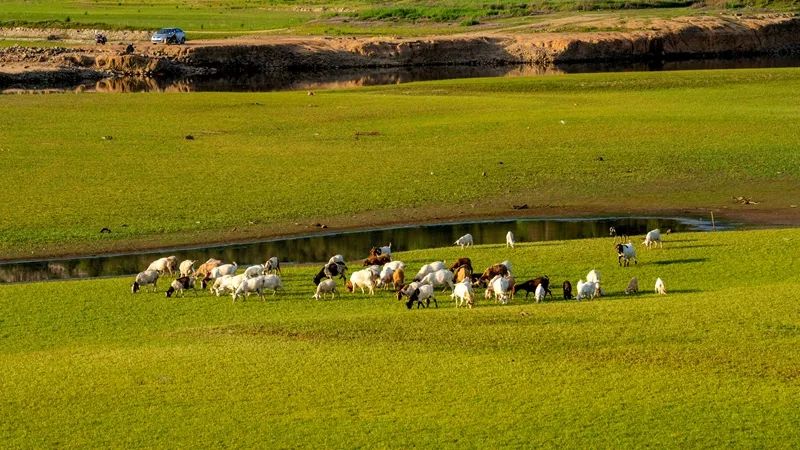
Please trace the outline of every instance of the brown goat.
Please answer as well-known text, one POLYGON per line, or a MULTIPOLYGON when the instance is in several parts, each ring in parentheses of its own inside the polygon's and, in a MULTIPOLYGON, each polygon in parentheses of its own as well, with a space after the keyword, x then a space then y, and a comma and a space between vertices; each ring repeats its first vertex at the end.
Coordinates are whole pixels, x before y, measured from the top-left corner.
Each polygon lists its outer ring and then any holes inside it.
POLYGON ((454 283, 459 283, 466 279, 471 279, 472 274, 472 270, 471 266, 467 265, 463 265, 456 268, 454 272, 454 283))
POLYGON ((509 272, 508 268, 504 264, 497 263, 487 268, 483 273, 479 279, 480 283, 486 283, 497 275, 506 276, 509 272))
POLYGON ((221 260, 210 258, 206 262, 199 266, 199 267, 195 272, 195 277, 205 279, 212 270, 222 264, 221 260))
POLYGON ((404 270, 401 268, 399 268, 395 271, 394 271, 392 275, 393 279, 393 286, 396 291, 398 291, 403 287, 404 283, 404 270))
POLYGON ((391 255, 386 255, 372 256, 372 255, 364 260, 363 266, 368 266, 377 265, 381 266, 391 261, 391 255))
POLYGON ((463 257, 458 259, 455 263, 453 263, 449 269, 449 270, 454 272, 455 274, 456 269, 457 269, 462 266, 467 266, 469 269, 470 273, 474 271, 472 264, 471 259, 467 257, 463 257))

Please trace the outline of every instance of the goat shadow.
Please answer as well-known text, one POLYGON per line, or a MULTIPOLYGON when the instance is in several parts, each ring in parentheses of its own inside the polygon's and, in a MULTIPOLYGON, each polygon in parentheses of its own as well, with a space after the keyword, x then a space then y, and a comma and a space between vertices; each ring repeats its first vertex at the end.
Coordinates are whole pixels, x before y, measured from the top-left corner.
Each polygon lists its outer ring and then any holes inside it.
POLYGON ((661 266, 677 264, 685 264, 700 263, 704 262, 708 260, 707 258, 687 258, 685 259, 681 259, 662 261, 655 261, 650 264, 652 264, 661 266))

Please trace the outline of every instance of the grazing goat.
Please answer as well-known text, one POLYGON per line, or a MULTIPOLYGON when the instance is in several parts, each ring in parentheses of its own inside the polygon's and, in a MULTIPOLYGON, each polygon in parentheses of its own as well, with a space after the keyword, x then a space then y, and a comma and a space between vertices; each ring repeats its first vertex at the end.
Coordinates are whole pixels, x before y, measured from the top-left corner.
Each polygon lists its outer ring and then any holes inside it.
POLYGON ((327 279, 320 282, 317 286, 316 292, 313 297, 318 300, 324 300, 324 294, 329 293, 331 294, 331 299, 335 299, 336 287, 336 282, 331 279, 327 279))
POLYGON ((271 256, 264 264, 264 273, 267 274, 273 273, 276 274, 282 274, 279 258, 275 256, 271 256))
POLYGON ((388 266, 383 266, 380 271, 378 278, 378 287, 382 287, 387 290, 389 286, 393 281, 394 269, 388 266))
POLYGON ((510 268, 502 263, 497 263, 487 268, 480 277, 479 280, 482 285, 492 279, 498 275, 505 276, 510 274, 510 268))
POLYGON ((458 268, 463 266, 467 266, 470 272, 470 273, 474 271, 471 259, 467 257, 461 257, 455 262, 450 266, 449 270, 455 272, 458 268))
POLYGON ((180 276, 189 276, 193 275, 194 271, 193 265, 197 261, 191 260, 183 260, 179 266, 179 270, 180 276))
POLYGON ((155 270, 147 270, 137 274, 133 283, 131 287, 132 293, 137 293, 142 286, 148 285, 152 285, 152 292, 156 292, 157 288, 157 282, 160 275, 159 271, 155 270))
POLYGON ((513 250, 515 246, 515 239, 514 235, 512 231, 508 231, 506 235, 506 248, 511 247, 513 250))
POLYGON ((422 266, 415 277, 414 277, 413 281, 420 281, 424 277, 429 274, 445 268, 444 262, 440 261, 436 261, 422 266))
POLYGON ((513 285, 513 295, 516 296, 519 291, 526 291, 526 300, 530 293, 537 290, 538 286, 542 285, 545 293, 550 295, 552 298, 552 293, 549 287, 550 281, 548 275, 543 276, 517 284, 513 285))
POLYGON ((619 242, 625 242, 628 238, 628 233, 627 228, 610 226, 609 229, 609 235, 614 237, 614 242, 615 244, 619 238, 619 242))
POLYGON ((576 299, 579 300, 586 298, 593 299, 596 297, 597 292, 599 289, 599 284, 595 282, 591 281, 584 282, 583 280, 579 280, 577 286, 577 294, 576 299))
POLYGON ((405 279, 404 272, 404 268, 398 268, 393 272, 392 277, 393 286, 395 290, 399 290, 404 284, 405 279))
POLYGON ((663 295, 666 295, 666 290, 664 281, 660 278, 657 278, 657 279, 655 283, 655 293, 663 295))
POLYGON ((376 265, 381 266, 390 262, 391 262, 391 255, 380 255, 378 256, 370 256, 363 261, 363 266, 371 266, 376 265))
POLYGON ((277 275, 271 274, 269 275, 260 275, 256 277, 244 279, 235 290, 232 295, 232 304, 236 301, 239 296, 244 297, 250 293, 254 292, 258 293, 259 296, 264 302, 263 289, 272 289, 274 296, 278 289, 282 287, 280 279, 277 275))
POLYGON ((566 280, 562 285, 563 295, 564 300, 568 300, 572 299, 572 286, 570 282, 571 281, 566 280))
POLYGON ((234 275, 238 267, 237 262, 232 262, 234 263, 221 265, 214 268, 210 271, 202 281, 202 288, 205 289, 207 285, 210 280, 218 278, 224 275, 234 275))
POLYGON ((600 281, 600 272, 594 269, 588 273, 586 278, 587 282, 599 283, 600 281))
POLYGON ((490 299, 493 293, 496 301, 502 304, 507 304, 509 299, 508 293, 512 287, 510 277, 506 276, 497 275, 489 282, 489 286, 486 290, 485 295, 485 299, 490 299))
POLYGON ((175 256, 166 257, 160 258, 152 262, 146 270, 157 270, 163 275, 168 272, 170 276, 172 276, 177 267, 177 257, 175 256))
POLYGON ((409 295, 409 299, 406 303, 407 308, 411 309, 414 303, 416 302, 418 308, 425 302, 424 306, 428 308, 432 299, 437 309, 438 307, 438 302, 434 295, 434 290, 433 286, 427 284, 423 284, 418 287, 409 295))
POLYGON ((337 276, 346 281, 346 276, 347 266, 342 262, 333 262, 325 265, 320 270, 313 280, 314 284, 318 285, 323 278, 327 278, 332 279, 337 276))
POLYGON ((166 297, 171 297, 173 293, 177 292, 176 297, 185 295, 185 290, 192 289, 197 296, 197 292, 195 288, 195 278, 190 276, 183 276, 176 279, 171 283, 170 288, 166 292, 166 297))
POLYGON ((626 289, 624 290, 624 294, 627 294, 638 293, 639 288, 638 285, 638 279, 634 276, 629 282, 626 289))
POLYGON ((368 289, 370 295, 374 295, 374 289, 377 280, 377 276, 371 269, 365 269, 351 273, 350 281, 347 281, 346 286, 347 291, 354 293, 356 288, 359 288, 364 295, 364 287, 368 289))
POLYGON ((535 299, 536 303, 538 303, 544 300, 546 295, 546 292, 542 284, 538 285, 535 291, 535 299))
POLYGON ((195 273, 195 277, 203 279, 207 277, 211 270, 217 267, 222 264, 221 260, 210 258, 206 262, 199 266, 195 273))
POLYGON ((443 287, 442 292, 448 288, 453 289, 453 280, 454 274, 448 270, 444 269, 440 269, 435 272, 427 274, 426 276, 422 278, 421 283, 426 284, 431 284, 434 288, 439 287, 443 287))
POLYGON ((244 274, 246 278, 254 278, 264 274, 265 272, 265 266, 260 264, 258 265, 249 266, 245 271, 244 274))
POLYGON ((471 283, 469 279, 465 279, 465 280, 456 284, 452 293, 451 296, 456 302, 456 307, 460 307, 465 304, 468 308, 472 308, 474 304, 474 292, 471 283))
POLYGON ((652 245, 654 248, 657 243, 660 248, 663 248, 663 243, 661 239, 661 234, 659 229, 655 229, 648 232, 645 237, 643 244, 648 250, 652 245))
POLYGON ((398 270, 399 269, 405 269, 406 265, 404 262, 397 260, 399 261, 392 261, 385 264, 384 267, 389 267, 394 271, 398 270))
POLYGON ((454 282, 459 283, 466 279, 471 281, 472 273, 473 275, 471 267, 464 265, 457 268, 454 272, 454 282))
POLYGON ((466 247, 468 246, 472 246, 474 242, 473 239, 472 235, 468 233, 464 235, 457 239, 454 243, 454 245, 458 245, 460 246, 462 250, 466 247))
POLYGON ((636 253, 632 243, 628 243, 626 244, 616 244, 616 248, 618 255, 618 260, 619 266, 623 266, 623 260, 624 262, 624 266, 629 266, 630 259, 634 259, 635 264, 638 264, 638 260, 636 257, 636 253))
POLYGON ((233 293, 246 278, 244 274, 240 274, 238 275, 225 275, 215 279, 210 291, 218 297, 229 292, 233 293))
POLYGON ((417 281, 413 281, 413 282, 403 286, 397 291, 397 301, 402 300, 402 296, 410 296, 418 287, 422 285, 422 283, 417 281))

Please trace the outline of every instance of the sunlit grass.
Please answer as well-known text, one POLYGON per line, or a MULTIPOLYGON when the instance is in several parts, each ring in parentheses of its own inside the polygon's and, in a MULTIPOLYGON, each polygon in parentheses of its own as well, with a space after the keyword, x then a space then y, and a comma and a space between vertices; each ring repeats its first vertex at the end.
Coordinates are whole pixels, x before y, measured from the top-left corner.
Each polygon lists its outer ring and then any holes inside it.
POLYGON ((647 251, 639 246, 639 265, 618 268, 610 238, 561 242, 521 243, 515 251, 490 243, 463 252, 453 247, 395 254, 414 272, 423 262, 469 255, 478 267, 509 258, 519 280, 547 273, 557 286, 566 278, 574 283, 592 267, 600 270, 607 296, 590 302, 559 301, 536 304, 517 298, 508 307, 480 301, 476 310, 456 310, 447 295, 439 295, 440 308, 408 311, 387 292, 373 298, 347 293, 335 301, 311 300, 313 267, 284 267, 287 292, 263 303, 254 298, 239 304, 204 294, 168 300, 161 293, 129 294, 129 278, 0 286, 0 386, 5 407, 0 424, 0 442, 6 447, 141 446, 145 447, 248 446, 291 447, 420 446, 719 447, 780 447, 799 440, 797 411, 800 322, 796 305, 798 259, 779 257, 800 251, 799 230, 668 235, 663 249, 647 251), (643 293, 635 297, 620 294, 631 276, 638 276, 643 293), (661 298, 650 292, 656 276, 664 278, 669 294, 661 298))

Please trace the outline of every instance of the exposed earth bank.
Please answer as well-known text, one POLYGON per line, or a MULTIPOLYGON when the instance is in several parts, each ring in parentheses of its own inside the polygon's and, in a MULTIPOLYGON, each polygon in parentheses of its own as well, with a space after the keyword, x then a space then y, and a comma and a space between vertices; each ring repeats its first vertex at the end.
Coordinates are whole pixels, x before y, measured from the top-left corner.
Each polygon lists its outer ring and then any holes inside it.
MULTIPOLYGON (((12 47, 0 49, 0 86, 30 85, 100 79, 109 76, 186 76, 208 74, 253 73, 351 68, 450 65, 470 65, 547 64, 573 62, 601 62, 795 54, 800 53, 800 18, 790 14, 773 14, 753 17, 721 16, 688 17, 655 21, 634 31, 565 33, 532 32, 524 29, 513 32, 489 32, 417 39, 387 38, 260 37, 202 41, 198 40, 179 46, 151 45, 144 32, 111 32, 109 39, 117 44, 46 48, 12 47), (132 54, 124 51, 129 42, 134 46, 132 54)), ((84 42, 95 30, 68 30, 68 34, 55 37, 84 42)), ((7 38, 30 32, 30 30, 8 29, 0 31, 7 38)), ((39 30, 40 34, 51 36, 59 30, 39 30)))

